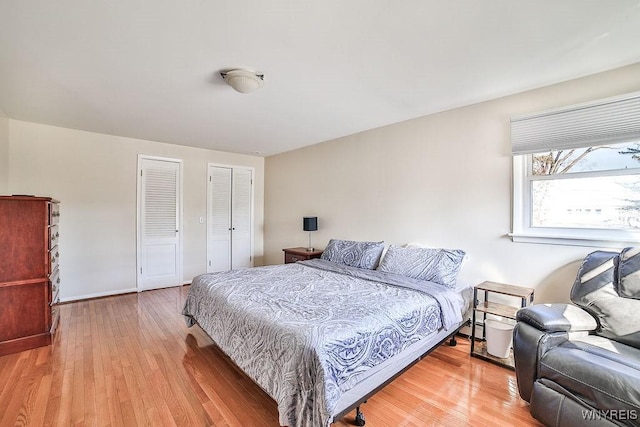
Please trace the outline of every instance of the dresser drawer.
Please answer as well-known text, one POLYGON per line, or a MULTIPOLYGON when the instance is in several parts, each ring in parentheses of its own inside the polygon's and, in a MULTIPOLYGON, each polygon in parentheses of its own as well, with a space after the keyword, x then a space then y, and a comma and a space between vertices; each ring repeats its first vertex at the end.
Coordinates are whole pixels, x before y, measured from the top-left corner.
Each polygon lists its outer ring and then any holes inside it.
POLYGON ((54 272, 58 267, 60 254, 59 256, 59 248, 56 244, 49 252, 49 261, 50 267, 49 272, 54 272))
POLYGON ((57 306, 53 306, 51 309, 51 323, 50 332, 52 335, 54 334, 59 322, 59 311, 61 309, 57 306))
POLYGON ((60 215, 59 208, 59 204, 57 203, 50 203, 49 206, 49 224, 51 225, 58 224, 59 222, 60 215))
POLYGON ((323 251, 321 250, 312 250, 310 251, 305 248, 299 247, 294 248, 289 248, 283 249, 284 255, 284 259, 285 263, 295 263, 295 262, 308 260, 316 258, 320 258, 323 251))
POLYGON ((57 268, 52 275, 50 280, 51 282, 51 305, 58 304, 60 301, 59 297, 60 285, 61 281, 59 271, 57 268))
POLYGON ((308 259, 308 257, 290 253, 285 253, 285 263, 294 263, 299 261, 303 261, 308 259))
POLYGON ((59 227, 58 225, 54 225, 49 227, 49 249, 50 249, 54 247, 58 244, 59 238, 59 227))

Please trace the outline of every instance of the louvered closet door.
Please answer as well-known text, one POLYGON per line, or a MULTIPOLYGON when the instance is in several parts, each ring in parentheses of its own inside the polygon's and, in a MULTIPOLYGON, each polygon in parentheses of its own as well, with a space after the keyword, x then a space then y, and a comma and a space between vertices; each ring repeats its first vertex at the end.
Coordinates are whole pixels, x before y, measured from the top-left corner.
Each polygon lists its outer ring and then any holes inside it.
POLYGON ((251 242, 252 232, 252 170, 248 169, 233 168, 232 216, 232 269, 247 268, 252 266, 251 242))
POLYGON ((232 168, 210 166, 209 171, 208 194, 208 202, 207 247, 208 261, 207 272, 227 271, 231 268, 231 205, 232 183, 232 168))
POLYGON ((138 232, 139 244, 138 275, 139 273, 138 290, 144 290, 181 285, 180 244, 180 232, 179 228, 180 220, 180 162, 140 158, 139 163, 139 228, 138 232))
POLYGON ((249 169, 220 166, 209 166, 207 230, 207 251, 208 257, 207 272, 213 272, 252 267, 252 185, 253 171, 249 169))

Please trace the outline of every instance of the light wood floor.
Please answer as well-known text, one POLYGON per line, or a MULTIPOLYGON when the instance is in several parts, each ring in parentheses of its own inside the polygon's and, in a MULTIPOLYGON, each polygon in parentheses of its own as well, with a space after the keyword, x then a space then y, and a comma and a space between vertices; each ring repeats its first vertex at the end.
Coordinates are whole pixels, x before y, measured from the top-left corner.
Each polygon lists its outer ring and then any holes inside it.
MULTIPOLYGON (((19 425, 92 426, 176 425, 181 426, 278 426, 277 405, 223 355, 199 327, 187 328, 180 313, 188 287, 183 287, 77 302, 61 306, 61 323, 52 346, 0 357, 0 426, 19 425)), ((518 397, 514 372, 469 356, 469 341, 461 337, 457 347, 442 346, 369 400, 363 407, 367 426, 432 426, 540 425, 529 415, 527 404, 518 397)), ((352 426, 353 413, 333 426, 352 426)))

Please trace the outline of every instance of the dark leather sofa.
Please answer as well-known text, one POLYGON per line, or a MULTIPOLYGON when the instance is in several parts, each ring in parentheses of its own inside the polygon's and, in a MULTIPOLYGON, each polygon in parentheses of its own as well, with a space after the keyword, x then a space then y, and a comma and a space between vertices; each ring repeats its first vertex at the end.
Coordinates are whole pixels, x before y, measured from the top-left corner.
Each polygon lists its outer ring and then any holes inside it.
POLYGON ((623 425, 640 426, 640 247, 625 249, 621 252, 599 251, 589 254, 582 263, 570 294, 573 304, 537 304, 518 311, 513 344, 517 380, 520 396, 530 403, 530 413, 547 426, 606 426, 623 425))

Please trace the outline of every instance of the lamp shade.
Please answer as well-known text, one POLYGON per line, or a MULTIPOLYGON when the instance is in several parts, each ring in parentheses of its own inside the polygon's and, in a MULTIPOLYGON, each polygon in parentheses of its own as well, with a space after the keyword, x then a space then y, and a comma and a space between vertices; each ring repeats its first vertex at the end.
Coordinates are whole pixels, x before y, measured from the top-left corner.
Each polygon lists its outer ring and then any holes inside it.
POLYGON ((233 70, 224 71, 220 73, 226 83, 227 83, 238 92, 243 93, 248 93, 253 91, 262 86, 264 75, 256 73, 250 70, 244 69, 231 69, 233 70))
POLYGON ((306 231, 317 231, 318 227, 317 217, 303 217, 303 230, 306 231))

